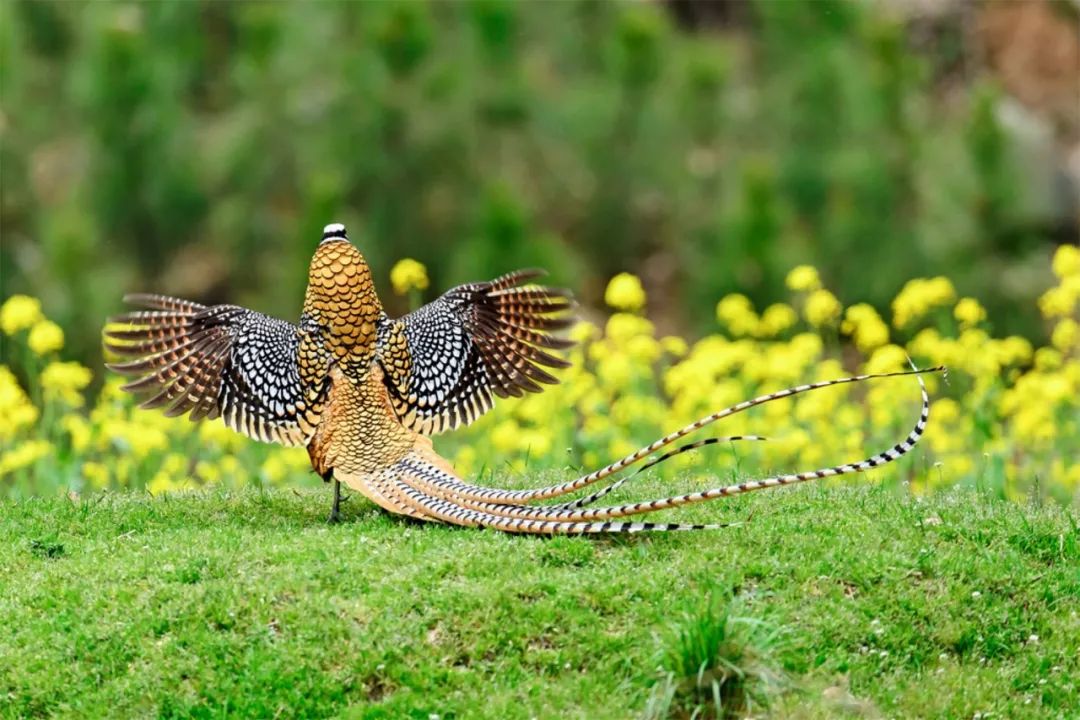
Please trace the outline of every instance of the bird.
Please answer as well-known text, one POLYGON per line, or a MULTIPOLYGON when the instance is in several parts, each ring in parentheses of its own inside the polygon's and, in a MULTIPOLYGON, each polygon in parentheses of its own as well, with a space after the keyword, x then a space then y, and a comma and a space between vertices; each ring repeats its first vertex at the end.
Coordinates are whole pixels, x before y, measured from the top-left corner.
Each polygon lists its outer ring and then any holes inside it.
POLYGON ((111 370, 131 378, 122 388, 140 398, 142 406, 196 421, 220 420, 235 431, 259 441, 307 448, 313 470, 334 487, 329 522, 340 521, 343 484, 391 513, 422 521, 543 535, 699 530, 727 527, 729 523, 642 522, 640 515, 764 489, 868 470, 898 460, 914 448, 928 423, 930 403, 922 373, 945 371, 940 367, 861 375, 803 385, 753 398, 702 418, 592 472, 567 482, 524 490, 481 486, 467 481, 433 447, 431 436, 470 424, 504 398, 520 397, 559 382, 554 372, 569 365, 560 353, 574 344, 559 334, 573 324, 576 304, 570 291, 533 283, 545 273, 534 269, 518 270, 489 281, 461 285, 407 315, 392 319, 382 308, 367 261, 339 222, 326 225, 312 257, 302 311, 296 324, 233 305, 208 305, 158 294, 131 294, 123 299, 137 309, 109 318, 103 332, 105 349, 120 361, 106 363, 111 370), (657 452, 719 420, 769 402, 831 386, 913 374, 921 387, 922 407, 914 427, 904 440, 861 461, 799 473, 781 474, 690 493, 620 505, 598 506, 594 503, 643 472, 679 454, 718 442, 763 439, 757 436, 715 437, 684 444, 657 456, 657 452), (598 491, 571 501, 565 496, 607 482, 598 491), (637 464, 634 475, 614 477, 637 464))

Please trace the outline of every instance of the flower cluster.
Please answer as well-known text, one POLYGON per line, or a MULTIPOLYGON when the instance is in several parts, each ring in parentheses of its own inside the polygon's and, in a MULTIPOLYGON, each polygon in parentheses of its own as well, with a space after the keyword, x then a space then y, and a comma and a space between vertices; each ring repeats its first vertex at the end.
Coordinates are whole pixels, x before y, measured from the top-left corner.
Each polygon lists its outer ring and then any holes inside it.
MULTIPOLYGON (((615 311, 602 326, 583 322, 572 328, 571 367, 560 374, 561 384, 517 400, 504 400, 470 428, 436 441, 464 477, 492 470, 519 474, 542 468, 593 469, 716 409, 791 385, 849 374, 903 369, 909 355, 920 365, 948 364, 948 382, 929 377, 935 400, 925 442, 912 461, 883 472, 903 478, 916 492, 955 482, 977 483, 1018 498, 1035 488, 1066 500, 1078 497, 1080 466, 1068 458, 1080 444, 1080 252, 1067 246, 1056 253, 1053 266, 1058 282, 1039 300, 1052 342, 1038 349, 1023 337, 991 337, 984 308, 973 298, 959 299, 948 279, 912 280, 897 296, 890 319, 864 303, 843 307, 811 266, 796 267, 787 277, 792 299, 757 311, 745 295, 729 295, 716 305, 720 330, 694 342, 661 333, 642 313, 647 297, 637 277, 623 273, 612 280, 604 297, 615 311)), ((77 491, 132 487, 158 492, 212 484, 294 484, 319 481, 309 471, 306 452, 252 443, 215 421, 194 424, 136 408, 115 379, 107 378, 90 407, 83 402, 94 373, 79 364, 60 360, 64 334, 45 317, 36 299, 14 295, 0 307, 0 327, 27 360, 16 368, 0 366, 0 485, 4 492, 29 493, 58 488, 77 491)), ((890 445, 905 434, 917 410, 916 389, 896 380, 838 387, 781 400, 729 419, 715 434, 764 434, 769 442, 731 445, 681 455, 653 472, 676 475, 736 477, 815 468, 856 460, 890 445)), ((418 263, 398 272, 394 288, 406 293, 426 286, 426 270, 418 263)))
POLYGON ((393 267, 390 274, 391 284, 396 294, 405 295, 414 290, 424 291, 429 285, 429 280, 425 266, 414 259, 406 258, 397 262, 393 267))

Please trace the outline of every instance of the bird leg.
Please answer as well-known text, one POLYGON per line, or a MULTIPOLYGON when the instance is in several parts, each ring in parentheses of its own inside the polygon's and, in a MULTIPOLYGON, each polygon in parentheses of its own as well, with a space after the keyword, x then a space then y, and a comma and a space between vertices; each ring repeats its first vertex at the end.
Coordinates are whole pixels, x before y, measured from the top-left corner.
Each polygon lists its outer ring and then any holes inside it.
POLYGON ((348 500, 348 496, 342 498, 341 489, 341 484, 338 479, 333 478, 334 495, 331 512, 327 520, 328 524, 335 524, 341 521, 340 512, 340 506, 342 502, 348 500))

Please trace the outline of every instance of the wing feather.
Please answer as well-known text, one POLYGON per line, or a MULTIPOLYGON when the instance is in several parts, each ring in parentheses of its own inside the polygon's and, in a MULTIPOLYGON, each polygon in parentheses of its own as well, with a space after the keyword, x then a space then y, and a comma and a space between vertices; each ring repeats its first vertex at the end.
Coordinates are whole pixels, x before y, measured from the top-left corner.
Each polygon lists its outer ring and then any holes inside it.
POLYGON ((378 357, 395 411, 403 422, 421 433, 432 434, 470 423, 493 407, 493 397, 517 397, 542 391, 543 386, 558 383, 557 378, 543 368, 566 368, 567 362, 547 351, 568 349, 573 342, 548 334, 572 325, 573 298, 568 291, 556 288, 520 285, 543 275, 541 270, 518 270, 491 281, 460 286, 403 318, 385 321, 379 328, 378 357))
POLYGON ((205 306, 191 301, 159 295, 140 294, 125 296, 125 301, 143 309, 111 317, 104 333, 105 349, 120 360, 107 365, 116 372, 134 378, 122 388, 139 396, 145 408, 162 408, 169 417, 188 414, 193 421, 221 416, 229 427, 254 439, 291 445, 305 445, 317 424, 326 389, 325 376, 314 384, 302 382, 298 364, 300 332, 296 325, 232 305, 205 306))

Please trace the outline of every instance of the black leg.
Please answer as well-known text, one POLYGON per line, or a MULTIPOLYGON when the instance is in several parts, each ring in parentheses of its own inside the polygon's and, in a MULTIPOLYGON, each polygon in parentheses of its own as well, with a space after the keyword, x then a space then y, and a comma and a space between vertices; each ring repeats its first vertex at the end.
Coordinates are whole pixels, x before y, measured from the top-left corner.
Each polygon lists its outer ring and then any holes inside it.
POLYGON ((342 500, 341 493, 341 488, 340 481, 333 479, 334 493, 332 508, 329 516, 327 522, 331 524, 340 522, 340 505, 342 500))

